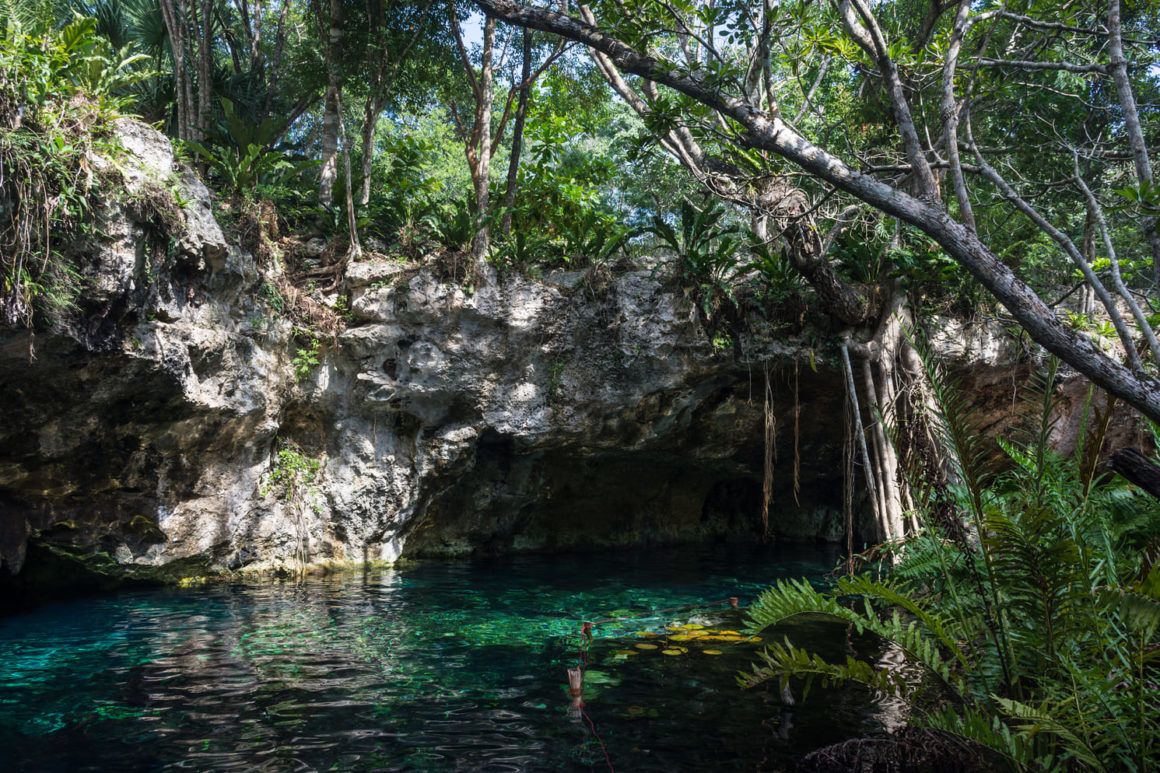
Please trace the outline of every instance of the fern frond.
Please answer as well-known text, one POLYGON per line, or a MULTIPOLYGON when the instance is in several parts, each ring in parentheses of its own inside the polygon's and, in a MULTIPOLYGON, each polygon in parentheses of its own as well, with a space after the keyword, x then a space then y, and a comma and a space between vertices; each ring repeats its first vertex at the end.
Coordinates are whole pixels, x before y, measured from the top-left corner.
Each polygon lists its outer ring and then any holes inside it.
POLYGON ((895 644, 914 662, 937 676, 958 696, 963 692, 963 676, 949 667, 939 645, 944 642, 955 660, 966 666, 966 661, 960 646, 946 630, 946 621, 915 600, 867 578, 856 581, 844 580, 840 587, 863 596, 863 611, 842 605, 834 595, 820 593, 804 580, 783 580, 761 594, 750 608, 748 629, 755 633, 796 616, 808 614, 825 616, 851 624, 859 634, 870 631, 895 644), (892 615, 882 618, 872 609, 871 598, 896 605, 892 615), (913 612, 920 620, 903 620, 899 613, 899 607, 913 612))
POLYGON ((964 668, 968 667, 968 661, 958 641, 948 631, 947 626, 951 621, 934 611, 916 598, 881 582, 875 581, 864 575, 859 577, 839 579, 837 584, 839 592, 845 595, 856 595, 878 599, 905 610, 918 619, 935 638, 964 668))
POLYGON ((1060 740, 1069 755, 1096 770, 1102 771, 1106 769, 1100 757, 1088 743, 1056 717, 1044 709, 1037 709, 1014 700, 997 697, 996 703, 1007 715, 1016 720, 1021 733, 1029 739, 1040 732, 1053 736, 1060 740))
POLYGON ((817 655, 793 646, 787 641, 783 644, 772 644, 757 656, 765 665, 752 665, 752 673, 743 673, 737 678, 741 688, 751 688, 778 677, 783 682, 790 677, 806 679, 806 696, 812 681, 819 678, 824 686, 840 683, 854 683, 861 684, 889 696, 905 699, 908 693, 908 682, 900 672, 879 668, 865 661, 848 656, 845 663, 830 664, 817 655))
POLYGON ((948 733, 968 741, 976 743, 1000 754, 1019 770, 1030 767, 1052 769, 1053 759, 1049 756, 1036 755, 1035 751, 1025 738, 1013 732, 995 714, 970 708, 954 710, 950 708, 930 713, 915 720, 915 724, 948 733))
POLYGON ((1118 605, 1120 613, 1128 627, 1138 636, 1150 641, 1160 627, 1160 600, 1151 596, 1129 590, 1123 589, 1118 592, 1118 605))

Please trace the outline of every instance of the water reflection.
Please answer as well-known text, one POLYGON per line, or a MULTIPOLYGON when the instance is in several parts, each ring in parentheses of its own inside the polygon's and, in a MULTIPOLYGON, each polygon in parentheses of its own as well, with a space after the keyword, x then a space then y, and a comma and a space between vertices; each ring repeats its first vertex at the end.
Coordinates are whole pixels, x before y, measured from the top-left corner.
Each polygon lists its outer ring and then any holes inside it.
MULTIPOLYGON (((777 686, 740 693, 733 677, 751 658, 754 646, 722 645, 723 655, 710 657, 692 646, 679 658, 639 649, 636 656, 617 655, 642 640, 633 636, 699 610, 600 624, 588 653, 582 708, 569 693, 565 672, 579 660, 579 624, 737 595, 745 603, 777 576, 821 576, 835 556, 815 551, 731 551, 724 549, 522 558, 501 561, 419 565, 409 569, 353 573, 308 582, 132 592, 56 605, 0 621, 0 746, 19 770, 605 770, 609 760, 620 770, 777 769, 817 745, 880 729, 880 707, 861 692, 814 692, 791 713, 782 709, 777 686)), ((840 656, 851 644, 842 628, 809 622, 788 630, 796 643, 821 643, 840 656)), ((739 614, 721 605, 700 612, 728 627, 740 626, 739 614)))

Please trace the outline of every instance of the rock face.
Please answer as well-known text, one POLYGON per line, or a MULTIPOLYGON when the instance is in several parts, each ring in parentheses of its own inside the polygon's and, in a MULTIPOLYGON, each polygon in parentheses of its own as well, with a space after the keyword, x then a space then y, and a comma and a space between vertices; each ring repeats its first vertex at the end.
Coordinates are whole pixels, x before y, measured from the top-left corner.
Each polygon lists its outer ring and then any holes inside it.
MULTIPOLYGON (((664 289, 647 271, 625 273, 599 284, 578 273, 543 282, 517 277, 485 283, 474 295, 426 270, 387 262, 352 264, 345 280, 352 299, 348 327, 296 375, 293 359, 303 343, 267 300, 274 270, 228 244, 211 213, 208 191, 193 175, 177 175, 167 140, 149 128, 127 121, 118 128, 132 157, 124 163, 129 202, 171 184, 184 202, 184 227, 163 235, 139 207, 110 203, 101 229, 107 238, 84 248, 80 266, 93 289, 73 324, 51 331, 0 329, 0 393, 7 412, 0 429, 0 557, 12 572, 35 562, 66 554, 101 572, 146 578, 487 552, 642 545, 691 540, 760 539, 765 380, 770 379, 776 433, 775 492, 768 529, 775 536, 841 539, 843 381, 833 369, 804 355, 808 348, 757 330, 746 343, 752 363, 710 344, 687 299, 664 289), (792 495, 795 458, 802 490, 792 495)), ((1012 358, 988 338, 989 360, 970 371, 992 400, 1012 358)), ((999 400, 989 408, 996 431, 1008 423, 999 400)), ((858 542, 871 538, 859 519, 858 542)))

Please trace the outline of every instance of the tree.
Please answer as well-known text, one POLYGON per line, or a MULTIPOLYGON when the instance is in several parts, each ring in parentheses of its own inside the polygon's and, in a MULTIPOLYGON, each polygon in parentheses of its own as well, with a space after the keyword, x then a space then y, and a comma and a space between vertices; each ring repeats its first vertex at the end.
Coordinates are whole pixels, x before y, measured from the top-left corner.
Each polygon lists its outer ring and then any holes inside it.
MULTIPOLYGON (((779 158, 825 187, 826 196, 844 194, 927 235, 1001 302, 1033 339, 1099 385, 1156 420, 1160 420, 1160 383, 1137 358, 1126 366, 1107 354, 1086 334, 1069 326, 1000 255, 972 221, 973 203, 985 189, 982 182, 968 187, 963 162, 940 157, 940 147, 959 149, 958 123, 961 119, 981 179, 997 187, 1011 206, 1058 243, 1064 231, 1024 205, 1028 200, 1013 189, 1004 190, 984 147, 972 134, 969 118, 989 96, 984 86, 1002 97, 1002 90, 983 77, 991 68, 1008 67, 1024 73, 1065 72, 1097 79, 1124 67, 1115 54, 1120 25, 1118 0, 1108 4, 1106 33, 1101 31, 1091 9, 1075 24, 1033 17, 1034 7, 973 13, 969 0, 955 4, 934 2, 908 41, 893 18, 894 35, 864 0, 836 0, 828 6, 807 3, 792 9, 773 4, 745 2, 726 7, 711 2, 682 5, 618 4, 597 27, 595 15, 581 8, 582 18, 503 0, 474 0, 489 18, 553 33, 589 46, 616 71, 671 90, 651 98, 650 110, 665 109, 657 118, 659 142, 671 142, 672 133, 711 135, 743 156, 756 151, 764 168, 749 177, 772 179, 789 176, 779 158), (889 110, 889 146, 901 145, 901 158, 882 165, 843 157, 826 150, 792 119, 766 71, 769 47, 785 35, 814 40, 814 50, 830 50, 842 67, 842 76, 858 75, 877 87, 859 90, 868 113, 879 98, 889 110), (919 62, 919 53, 936 50, 939 94, 926 93, 909 74, 910 67, 933 67, 919 62), (1086 48, 1069 46, 1065 36, 1104 37, 1112 58, 1108 63, 1083 59, 1086 48), (960 98, 955 89, 962 51, 970 51, 968 97, 960 98), (941 180, 950 169, 956 216, 944 200, 941 180), (1025 45, 1035 58, 1009 59, 1001 53, 1025 45), (929 104, 941 105, 941 116, 925 115, 929 104), (962 45, 968 31, 975 35, 969 50, 962 45), (751 86, 761 81, 760 101, 751 86), (694 41, 701 53, 691 56, 694 41)), ((1137 164, 1137 198, 1146 200, 1150 189, 1142 162, 1137 164)), ((1124 120, 1131 147, 1140 147, 1130 120, 1124 120)), ((725 169, 726 196, 739 180, 725 169)), ((1150 333, 1146 318, 1136 317, 1139 330, 1150 333)), ((1121 336, 1129 355, 1135 348, 1130 336, 1121 336)), ((669 148, 675 155, 690 151, 683 143, 669 148)), ((1121 116, 1132 112, 1121 95, 1121 116)), ((1073 179, 1073 190, 1094 207, 1073 179)), ((802 100, 809 109, 813 97, 806 91, 802 100)), ((1139 43, 1137 53, 1155 50, 1139 43)))
POLYGON ((325 53, 326 75, 326 85, 323 109, 322 124, 318 200, 324 207, 333 204, 333 190, 337 175, 340 126, 342 119, 340 105, 342 82, 342 54, 344 27, 344 0, 328 0, 324 9, 320 0, 316 0, 316 11, 321 38, 325 53))
POLYGON ((374 136, 378 121, 389 101, 396 78, 412 49, 423 38, 431 34, 432 1, 417 7, 408 3, 399 7, 389 6, 386 0, 367 0, 366 78, 368 86, 364 106, 361 130, 362 157, 361 162, 361 184, 358 200, 359 206, 365 206, 371 198, 371 174, 375 153, 374 136), (399 41, 401 27, 409 34, 400 48, 399 41))
POLYGON ((475 206, 475 233, 471 247, 472 260, 478 266, 485 262, 490 243, 490 229, 487 223, 491 207, 490 196, 490 161, 502 144, 507 126, 512 117, 513 104, 519 95, 513 141, 513 152, 508 171, 504 202, 508 207, 513 199, 529 95, 532 83, 563 54, 563 46, 559 46, 533 71, 531 67, 532 45, 529 37, 524 37, 522 68, 508 90, 503 110, 495 127, 492 126, 495 100, 495 74, 498 64, 495 59, 496 23, 492 16, 484 17, 479 69, 473 65, 459 28, 459 16, 455 2, 449 4, 449 19, 462 65, 470 87, 474 108, 471 122, 468 126, 460 115, 455 101, 451 102, 451 112, 465 143, 465 152, 473 183, 475 206))

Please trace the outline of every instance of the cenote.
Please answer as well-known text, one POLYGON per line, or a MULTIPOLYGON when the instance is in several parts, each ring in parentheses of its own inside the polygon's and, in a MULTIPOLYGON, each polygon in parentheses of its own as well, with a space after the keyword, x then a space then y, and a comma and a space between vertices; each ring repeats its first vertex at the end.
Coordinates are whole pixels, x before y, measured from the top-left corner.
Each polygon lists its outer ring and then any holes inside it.
MULTIPOLYGON (((770 548, 705 547, 416 563, 397 568, 354 571, 300 581, 136 590, 52 603, 0 621, 0 740, 9 770, 603 770, 640 771, 782 769, 820 745, 883 732, 890 725, 891 707, 859 689, 815 689, 792 709, 782 707, 777 684, 742 691, 736 673, 749 667, 760 644, 743 638, 744 605, 777 578, 805 577, 821 585, 838 558, 830 548, 810 546, 770 548), (582 709, 568 694, 567 669, 587 661, 582 709), (677 625, 713 634, 672 642, 677 625), (583 654, 580 627, 595 620, 595 638, 583 654), (730 609, 728 596, 740 598, 741 612, 730 609)), ((865 657, 874 645, 850 641, 841 626, 806 621, 764 632, 837 658, 854 646, 865 657)))

